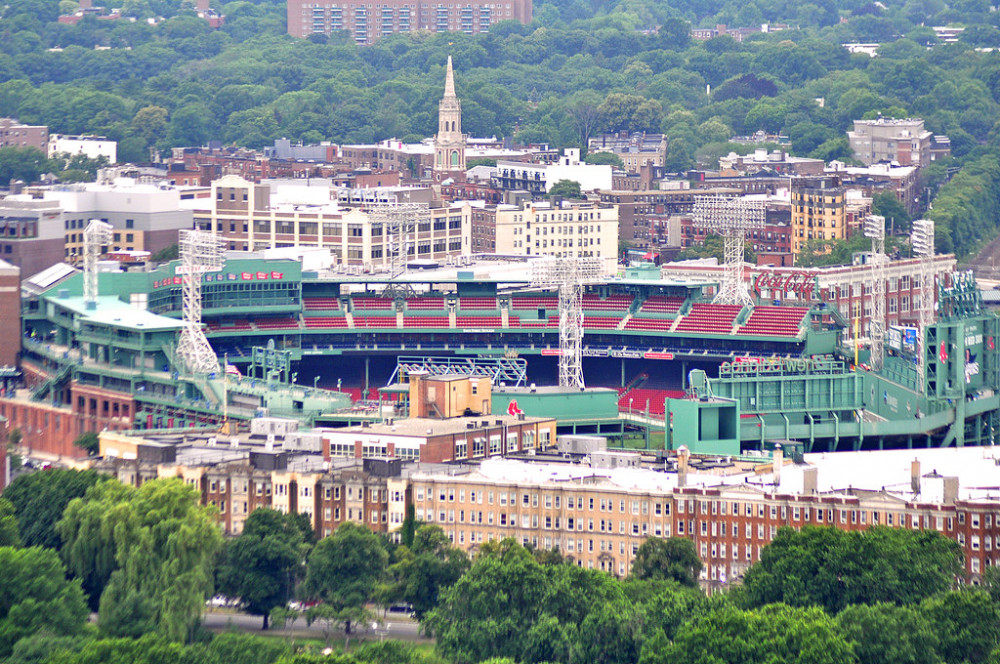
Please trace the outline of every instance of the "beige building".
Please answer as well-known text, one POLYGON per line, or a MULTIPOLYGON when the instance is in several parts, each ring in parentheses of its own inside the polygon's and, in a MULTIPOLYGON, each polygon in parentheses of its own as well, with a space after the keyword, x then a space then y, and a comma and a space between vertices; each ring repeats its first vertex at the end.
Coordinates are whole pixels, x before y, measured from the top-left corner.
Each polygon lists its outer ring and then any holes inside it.
POLYGON ((614 274, 617 267, 618 237, 618 208, 614 205, 589 202, 564 201, 555 205, 548 202, 528 202, 519 206, 503 204, 486 208, 495 214, 495 254, 534 256, 545 255, 561 257, 595 257, 601 259, 606 274, 614 274))
POLYGON ((854 120, 854 130, 848 132, 849 143, 856 159, 867 165, 883 162, 895 162, 902 166, 927 166, 932 159, 931 153, 932 133, 924 129, 924 121, 920 119, 904 119, 881 118, 874 120, 854 120))
MULTIPOLYGON (((235 175, 228 175, 213 182, 211 198, 192 201, 200 208, 194 211, 195 227, 224 236, 231 250, 256 250, 285 247, 318 247, 330 250, 339 264, 369 268, 379 268, 390 265, 393 238, 382 224, 375 220, 364 207, 345 207, 339 203, 328 188, 312 187, 291 187, 282 191, 281 198, 266 184, 255 184, 235 175)), ((469 203, 430 203, 427 216, 408 239, 408 259, 444 260, 470 251, 472 207, 469 203)))

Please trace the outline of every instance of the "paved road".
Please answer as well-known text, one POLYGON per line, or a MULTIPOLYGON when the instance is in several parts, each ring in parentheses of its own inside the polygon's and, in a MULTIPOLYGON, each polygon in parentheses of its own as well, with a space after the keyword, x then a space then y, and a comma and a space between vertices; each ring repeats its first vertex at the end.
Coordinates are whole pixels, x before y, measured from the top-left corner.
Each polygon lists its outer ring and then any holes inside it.
MULTIPOLYGON (((352 639, 367 640, 376 640, 384 638, 409 641, 432 641, 419 633, 419 624, 413 620, 390 612, 384 619, 383 623, 376 630, 356 631, 352 635, 352 639)), ((215 611, 207 608, 204 617, 204 626, 211 630, 226 630, 234 627, 245 632, 261 632, 262 617, 231 611, 215 611)), ((320 625, 307 626, 304 617, 293 624, 292 629, 294 636, 315 638, 324 636, 320 625)))

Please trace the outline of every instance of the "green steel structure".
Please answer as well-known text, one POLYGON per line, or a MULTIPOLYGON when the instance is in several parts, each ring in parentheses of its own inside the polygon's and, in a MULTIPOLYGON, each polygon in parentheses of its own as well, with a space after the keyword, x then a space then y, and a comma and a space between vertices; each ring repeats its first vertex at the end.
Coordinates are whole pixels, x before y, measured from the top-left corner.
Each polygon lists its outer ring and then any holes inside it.
POLYGON ((749 448, 766 449, 772 441, 801 441, 805 452, 892 447, 991 445, 997 442, 1000 406, 997 340, 1000 318, 983 309, 978 289, 971 278, 958 274, 954 286, 939 288, 939 320, 922 331, 922 341, 915 352, 898 352, 885 358, 885 367, 880 373, 848 367, 841 359, 767 359, 721 364, 717 378, 710 378, 700 371, 691 376, 691 397, 667 400, 669 446, 675 449, 685 444, 691 451, 736 454, 749 448))
MULTIPOLYGON (((26 291, 22 303, 24 333, 23 358, 41 379, 34 388, 35 398, 68 405, 68 385, 84 385, 128 395, 135 400, 134 427, 164 427, 216 422, 223 416, 247 419, 261 408, 314 423, 350 405, 345 394, 314 388, 321 375, 295 386, 295 373, 338 370, 364 372, 366 388, 369 360, 389 363, 385 379, 402 356, 526 358, 530 377, 534 363, 554 361, 558 354, 558 299, 555 293, 531 288, 529 276, 487 280, 469 271, 415 273, 394 281, 374 275, 324 275, 303 271, 298 261, 241 256, 228 258, 222 270, 202 276, 204 330, 219 357, 249 372, 256 347, 282 365, 260 365, 259 378, 224 378, 223 366, 215 376, 187 376, 174 354, 182 311, 181 280, 175 261, 151 271, 100 273, 96 307, 83 303, 83 278, 79 272, 26 291)), ((705 283, 660 280, 657 270, 637 270, 589 287, 584 300, 584 361, 602 372, 603 385, 624 388, 633 384, 637 363, 644 375, 673 375, 690 397, 631 404, 619 419, 629 425, 664 432, 666 447, 727 454, 767 447, 775 441, 795 440, 811 451, 909 446, 993 444, 999 422, 997 318, 983 310, 974 281, 962 277, 940 292, 938 321, 921 331, 920 355, 903 345, 889 352, 879 373, 853 367, 854 350, 843 347, 844 318, 824 302, 788 308, 792 320, 773 330, 751 319, 762 305, 727 310, 724 323, 691 324, 706 307, 705 283)), ((599 433, 616 393, 572 399, 528 391, 518 404, 559 410, 559 419, 580 430, 594 422, 599 433)))

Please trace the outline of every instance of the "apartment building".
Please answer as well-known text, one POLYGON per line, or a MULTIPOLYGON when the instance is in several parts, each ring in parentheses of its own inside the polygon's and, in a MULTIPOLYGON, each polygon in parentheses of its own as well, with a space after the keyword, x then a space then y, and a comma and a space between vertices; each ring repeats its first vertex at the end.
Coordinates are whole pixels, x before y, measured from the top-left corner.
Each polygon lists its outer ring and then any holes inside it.
POLYGON ((0 148, 7 147, 14 147, 23 148, 30 147, 46 153, 48 149, 49 134, 47 126, 36 126, 23 124, 12 118, 0 118, 0 148))
POLYGON ((637 468, 601 469, 575 465, 535 463, 505 459, 491 460, 466 473, 414 472, 409 478, 416 518, 442 527, 456 545, 473 554, 483 543, 508 538, 543 549, 557 549, 575 564, 623 576, 629 573, 638 548, 647 537, 686 537, 692 539, 704 564, 703 581, 710 586, 738 580, 782 527, 829 526, 845 530, 863 530, 873 526, 934 530, 956 541, 963 550, 967 575, 977 584, 985 567, 1000 563, 1000 491, 995 482, 979 487, 982 472, 995 474, 993 454, 971 449, 908 450, 805 455, 803 464, 787 464, 777 452, 774 463, 748 470, 726 461, 705 463, 697 471, 680 460, 677 474, 637 468))
POLYGON ((409 33, 417 31, 442 32, 459 32, 474 34, 486 32, 491 25, 506 20, 516 20, 527 25, 532 19, 532 0, 506 0, 502 2, 484 2, 480 0, 457 2, 453 0, 434 3, 405 0, 384 0, 374 5, 354 0, 343 2, 305 2, 301 0, 289 0, 287 7, 288 34, 303 38, 313 34, 329 34, 346 30, 357 44, 371 44, 383 37, 396 33, 409 33))
POLYGON ((655 166, 662 167, 666 158, 668 142, 666 136, 660 133, 635 132, 631 133, 622 132, 620 133, 602 134, 590 138, 588 142, 588 152, 593 153, 607 152, 615 155, 620 158, 625 171, 629 173, 638 174, 643 167, 655 166))
MULTIPOLYGON (((502 254, 532 256, 545 255, 561 257, 592 257, 601 259, 606 274, 614 274, 616 270, 619 232, 618 210, 616 205, 593 202, 563 201, 557 203, 543 202, 526 202, 519 205, 484 206, 491 213, 483 216, 482 223, 487 224, 491 215, 495 222, 495 253, 502 254)), ((488 231, 484 229, 481 234, 488 237, 488 231)))
POLYGON ((791 193, 792 252, 796 255, 805 250, 807 242, 811 240, 825 241, 847 239, 845 196, 846 189, 843 185, 839 176, 801 177, 792 180, 791 193))
POLYGON ((853 131, 847 131, 849 142, 855 158, 867 165, 883 162, 895 162, 902 166, 926 166, 942 154, 940 146, 932 150, 935 145, 944 145, 947 141, 946 137, 934 137, 930 131, 925 130, 923 119, 911 119, 879 118, 874 120, 854 120, 853 131), (934 140, 938 138, 945 139, 941 141, 934 140))
POLYGON ((256 250, 284 247, 318 247, 329 249, 340 265, 379 268, 390 264, 395 242, 405 243, 408 258, 440 260, 470 252, 471 206, 467 203, 432 203, 407 238, 397 240, 377 217, 372 206, 354 207, 340 204, 334 191, 328 187, 291 187, 281 191, 266 184, 254 184, 234 174, 213 181, 211 198, 192 201, 199 208, 194 211, 194 223, 197 228, 225 237, 231 250, 256 250))

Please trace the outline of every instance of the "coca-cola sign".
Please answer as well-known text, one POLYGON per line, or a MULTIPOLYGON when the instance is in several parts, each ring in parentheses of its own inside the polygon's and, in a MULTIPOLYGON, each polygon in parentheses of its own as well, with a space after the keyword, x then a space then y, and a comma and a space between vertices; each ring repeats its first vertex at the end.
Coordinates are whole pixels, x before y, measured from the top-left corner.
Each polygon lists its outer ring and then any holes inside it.
POLYGON ((760 273, 754 278, 753 289, 756 294, 761 295, 766 288, 773 292, 785 294, 790 292, 795 294, 801 299, 811 299, 816 287, 816 280, 814 275, 806 272, 797 271, 788 273, 772 272, 760 273))

